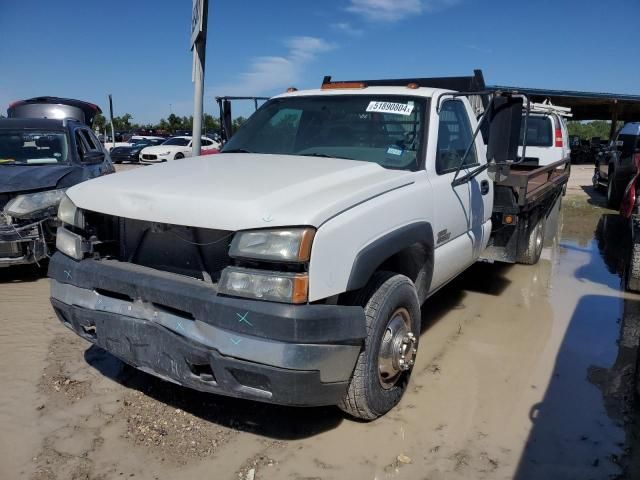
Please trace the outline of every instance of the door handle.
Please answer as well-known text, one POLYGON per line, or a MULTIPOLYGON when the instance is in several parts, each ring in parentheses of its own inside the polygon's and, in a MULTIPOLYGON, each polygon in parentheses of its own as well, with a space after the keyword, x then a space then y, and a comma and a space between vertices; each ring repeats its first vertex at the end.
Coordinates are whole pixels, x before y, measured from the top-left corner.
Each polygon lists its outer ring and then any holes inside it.
POLYGON ((482 195, 485 195, 489 193, 490 189, 490 185, 488 181, 486 180, 482 180, 480 184, 480 190, 482 195))

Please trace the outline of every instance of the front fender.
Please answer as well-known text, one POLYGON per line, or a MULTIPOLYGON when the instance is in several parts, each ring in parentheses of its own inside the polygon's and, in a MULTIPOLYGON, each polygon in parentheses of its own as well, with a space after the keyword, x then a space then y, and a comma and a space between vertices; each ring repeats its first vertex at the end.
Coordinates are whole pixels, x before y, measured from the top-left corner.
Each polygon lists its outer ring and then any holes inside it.
POLYGON ((424 179, 374 198, 356 206, 327 221, 318 228, 312 249, 309 270, 309 301, 317 301, 347 292, 364 286, 376 268, 388 258, 409 246, 418 243, 433 245, 433 235, 430 222, 432 207, 429 195, 428 182, 424 179))

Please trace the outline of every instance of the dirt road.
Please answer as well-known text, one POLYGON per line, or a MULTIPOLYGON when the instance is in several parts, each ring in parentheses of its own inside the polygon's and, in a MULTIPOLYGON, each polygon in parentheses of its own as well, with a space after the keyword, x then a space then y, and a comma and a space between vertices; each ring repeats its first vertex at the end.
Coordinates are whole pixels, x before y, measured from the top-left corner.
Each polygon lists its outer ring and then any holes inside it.
POLYGON ((620 292, 624 228, 615 215, 599 206, 603 198, 589 187, 590 168, 577 167, 558 219, 558 237, 550 238, 538 266, 477 265, 425 304, 421 344, 410 387, 399 407, 373 424, 350 421, 334 408, 306 409, 284 408, 192 392, 131 369, 108 354, 79 339, 56 320, 48 302, 48 281, 32 269, 0 272, 0 479, 197 479, 385 479, 603 479, 622 474, 631 457, 634 415, 628 409, 640 307, 640 297, 620 292))

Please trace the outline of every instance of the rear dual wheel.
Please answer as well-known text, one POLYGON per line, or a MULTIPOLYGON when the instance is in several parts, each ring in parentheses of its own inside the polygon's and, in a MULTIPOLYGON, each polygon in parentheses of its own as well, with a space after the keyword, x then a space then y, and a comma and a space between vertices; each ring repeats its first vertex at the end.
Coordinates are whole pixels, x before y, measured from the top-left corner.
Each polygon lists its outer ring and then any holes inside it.
POLYGON ((524 245, 519 245, 516 259, 517 263, 531 265, 536 264, 539 260, 543 249, 546 219, 543 215, 533 224, 527 229, 526 242, 524 245))
POLYGON ((373 420, 385 414, 399 402, 406 389, 417 352, 420 329, 420 306, 415 286, 408 277, 390 272, 377 272, 366 287, 359 292, 354 303, 364 307, 366 319, 367 334, 364 347, 358 358, 352 378, 346 394, 338 407, 353 417, 365 420, 373 420))

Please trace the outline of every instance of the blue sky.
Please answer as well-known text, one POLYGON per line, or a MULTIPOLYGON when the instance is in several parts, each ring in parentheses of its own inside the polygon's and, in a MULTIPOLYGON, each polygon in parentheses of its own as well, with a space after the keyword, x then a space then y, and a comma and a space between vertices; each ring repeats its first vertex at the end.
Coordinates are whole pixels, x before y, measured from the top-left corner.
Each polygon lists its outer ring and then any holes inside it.
MULTIPOLYGON (((582 0, 528 1, 480 0, 210 0, 209 31, 207 50, 205 111, 215 113, 213 96, 223 94, 274 95, 293 85, 299 88, 317 87, 326 73, 338 79, 419 76, 469 75, 474 68, 483 68, 487 83, 550 88, 640 94, 640 50, 636 36, 640 7, 638 0, 617 0, 589 2, 582 0)), ((131 113, 137 122, 154 122, 169 114, 170 104, 174 114, 189 115, 192 109, 191 54, 189 47, 191 0, 115 0, 108 2, 84 0, 0 0, 0 107, 3 111, 12 100, 40 95, 68 96, 98 103, 105 110, 107 93, 114 94, 115 114, 131 113)))

